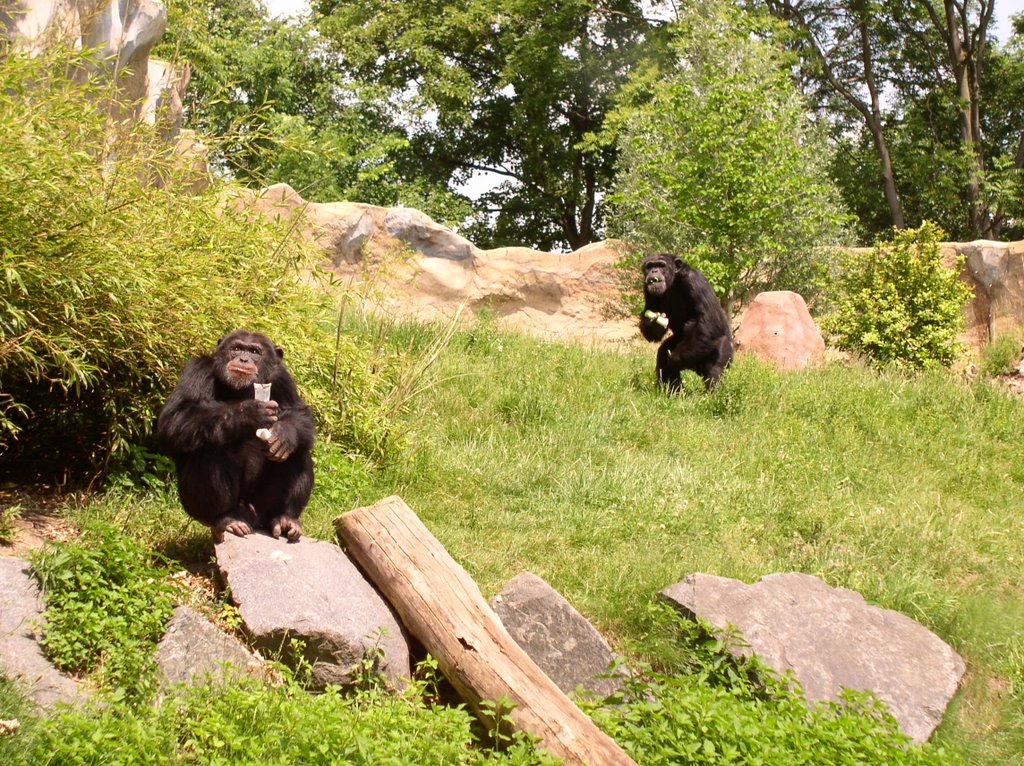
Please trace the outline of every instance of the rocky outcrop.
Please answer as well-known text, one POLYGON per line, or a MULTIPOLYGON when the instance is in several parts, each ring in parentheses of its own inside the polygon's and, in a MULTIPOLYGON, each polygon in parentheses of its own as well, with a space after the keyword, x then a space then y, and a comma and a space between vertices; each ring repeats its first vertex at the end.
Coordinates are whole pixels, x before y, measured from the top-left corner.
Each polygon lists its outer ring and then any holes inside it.
POLYGON ((464 306, 472 312, 488 309, 503 327, 529 332, 546 339, 598 343, 632 341, 638 336, 634 319, 624 316, 619 289, 620 275, 614 265, 619 258, 621 245, 613 241, 596 243, 569 254, 548 253, 519 247, 481 250, 455 232, 437 224, 420 211, 344 202, 308 203, 287 184, 278 184, 257 195, 241 192, 235 203, 270 218, 301 216, 297 226, 304 236, 324 250, 325 265, 361 294, 367 307, 428 321, 450 319, 464 306))
MULTIPOLYGON (((615 267, 625 247, 617 241, 598 242, 568 254, 550 253, 519 247, 484 250, 416 210, 347 202, 309 203, 287 184, 277 184, 259 193, 237 191, 234 204, 272 219, 283 218, 323 251, 325 265, 361 296, 366 307, 422 320, 450 319, 464 306, 473 314, 485 308, 497 317, 500 325, 547 339, 606 344, 634 343, 639 337, 634 318, 627 315, 619 287, 627 277, 615 267)), ((995 333, 1024 324, 1024 243, 975 242, 943 245, 950 261, 959 252, 967 257, 963 278, 975 288, 975 297, 964 309, 969 329, 963 340, 976 349, 995 333)), ((793 301, 791 293, 768 293, 772 305, 751 305, 739 324, 739 345, 787 369, 817 362, 823 353, 820 334, 801 300, 793 301)))
POLYGON ((348 685, 359 679, 365 661, 369 661, 393 687, 402 687, 412 672, 406 633, 391 609, 341 549, 334 544, 305 537, 294 544, 259 533, 240 538, 229 534, 215 548, 217 565, 253 644, 273 657, 278 654, 290 660, 292 638, 303 643, 303 657, 312 667, 312 681, 315 686, 348 685))
POLYGON ((1024 242, 1007 243, 983 240, 973 242, 943 245, 943 251, 948 263, 960 255, 965 261, 961 278, 973 288, 974 296, 965 309, 967 333, 964 339, 969 346, 979 347, 1006 332, 1024 325, 1024 242))
POLYGON ((114 116, 157 123, 169 137, 175 136, 181 122, 181 98, 188 79, 188 72, 178 72, 168 63, 150 59, 150 51, 166 31, 167 9, 160 0, 93 0, 85 2, 70 0, 13 0, 0 9, 0 23, 8 40, 21 49, 36 53, 58 41, 70 43, 77 47, 99 50, 99 54, 92 63, 73 74, 78 78, 104 77, 116 82, 120 95, 113 109, 114 116))
POLYGON ((77 686, 73 680, 59 672, 44 655, 38 643, 39 630, 43 620, 43 603, 39 588, 28 561, 15 557, 0 557, 0 665, 5 676, 16 680, 27 697, 40 707, 48 708, 58 703, 76 704, 85 700, 86 696, 77 686))
POLYGON ((809 701, 836 700, 842 688, 870 691, 885 702, 905 733, 915 741, 926 741, 939 723, 966 669, 963 660, 935 634, 903 614, 867 604, 862 596, 847 589, 833 588, 814 576, 799 573, 771 574, 750 585, 738 580, 698 573, 662 590, 660 595, 690 615, 698 617, 724 633, 733 625, 747 645, 732 647, 738 654, 756 653, 779 673, 791 672, 803 688, 809 701))
POLYGON ((772 363, 784 370, 800 369, 820 362, 825 356, 825 344, 820 331, 812 318, 804 300, 799 294, 789 291, 772 291, 758 294, 743 313, 735 338, 738 351, 753 354, 772 363))
POLYGON ((529 572, 523 572, 508 582, 490 603, 506 630, 526 653, 563 692, 570 695, 579 687, 595 697, 606 697, 622 687, 622 677, 609 673, 609 668, 616 658, 609 645, 596 629, 560 594, 541 578, 529 572))

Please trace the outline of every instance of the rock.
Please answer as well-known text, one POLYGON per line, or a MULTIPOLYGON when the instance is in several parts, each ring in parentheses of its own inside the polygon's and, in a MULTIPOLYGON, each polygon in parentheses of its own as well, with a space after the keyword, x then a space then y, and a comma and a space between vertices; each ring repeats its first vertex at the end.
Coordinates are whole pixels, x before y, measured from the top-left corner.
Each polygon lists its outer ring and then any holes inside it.
POLYGON ((595 628, 556 591, 543 580, 530 572, 523 572, 508 582, 492 600, 491 605, 512 637, 535 663, 566 693, 570 694, 579 686, 596 696, 606 697, 622 687, 622 678, 604 677, 615 657, 609 645, 595 628))
POLYGON ((60 673, 44 655, 38 643, 38 625, 42 622, 43 600, 29 563, 17 557, 1 557, 0 562, 0 664, 5 675, 18 681, 29 699, 42 708, 49 708, 58 703, 80 704, 87 696, 72 679, 60 673))
POLYGON ((163 637, 158 644, 155 658, 156 664, 166 684, 187 683, 207 676, 220 677, 233 675, 260 674, 266 672, 265 664, 238 641, 222 631, 200 613, 188 606, 177 606, 167 626, 163 637))
POLYGON ((518 247, 483 250, 416 210, 344 202, 308 203, 287 184, 275 184, 259 194, 239 190, 232 204, 271 219, 278 217, 289 223, 300 215, 299 230, 305 238, 323 249, 327 266, 365 294, 367 308, 426 321, 451 319, 464 305, 473 311, 490 310, 502 327, 524 331, 546 339, 606 343, 630 342, 639 338, 634 317, 626 317, 619 286, 622 274, 613 265, 620 259, 621 243, 611 241, 595 243, 568 254, 549 253, 518 247))
POLYGON ((810 701, 836 700, 842 688, 871 691, 887 704, 904 732, 916 742, 926 741, 938 724, 966 669, 961 658, 934 633, 902 614, 867 604, 862 596, 848 589, 832 588, 818 578, 800 573, 771 574, 750 585, 728 578, 698 573, 662 590, 660 595, 679 606, 685 613, 703 619, 720 632, 733 625, 750 647, 736 647, 737 654, 756 653, 779 673, 791 670, 810 701))
POLYGON ((974 296, 968 303, 964 311, 968 331, 962 339, 969 346, 980 347, 1000 335, 1024 325, 1024 242, 1007 243, 983 240, 957 244, 947 243, 942 246, 947 263, 957 256, 965 257, 962 279, 973 288, 974 296))
POLYGON ((293 544, 260 533, 242 538, 230 535, 214 547, 218 566, 254 645, 270 653, 287 652, 292 637, 305 643, 304 656, 312 665, 312 682, 317 686, 350 684, 355 681, 365 657, 379 648, 384 653, 378 669, 393 687, 401 687, 411 674, 409 650, 405 632, 387 603, 337 545, 305 537, 293 544))
POLYGON ((818 363, 824 358, 825 344, 820 331, 811 316, 801 295, 790 291, 771 291, 758 294, 743 314, 735 338, 738 351, 751 353, 760 358, 773 363, 783 370, 800 369, 818 363))

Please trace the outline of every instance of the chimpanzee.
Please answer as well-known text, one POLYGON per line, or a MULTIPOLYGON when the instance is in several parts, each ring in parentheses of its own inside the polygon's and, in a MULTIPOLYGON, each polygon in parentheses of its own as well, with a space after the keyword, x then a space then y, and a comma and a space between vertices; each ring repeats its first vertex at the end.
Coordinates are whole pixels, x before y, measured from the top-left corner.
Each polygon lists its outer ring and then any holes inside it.
POLYGON ((731 332, 727 317, 706 277, 697 269, 670 253, 656 253, 643 258, 642 265, 645 305, 639 319, 639 329, 647 340, 653 342, 662 340, 669 329, 672 333, 658 348, 656 369, 659 381, 675 393, 681 389, 681 370, 691 370, 701 375, 708 391, 716 385, 733 355, 731 332))
POLYGON ((238 328, 220 339, 213 353, 190 360, 157 419, 156 434, 162 450, 175 459, 179 496, 188 515, 211 528, 215 541, 222 541, 226 532, 245 537, 259 527, 295 542, 302 535, 299 517, 308 502, 313 484, 312 446, 316 432, 311 412, 299 395, 294 380, 282 362, 284 352, 265 335, 238 328), (254 384, 271 384, 269 401, 256 400, 254 384))

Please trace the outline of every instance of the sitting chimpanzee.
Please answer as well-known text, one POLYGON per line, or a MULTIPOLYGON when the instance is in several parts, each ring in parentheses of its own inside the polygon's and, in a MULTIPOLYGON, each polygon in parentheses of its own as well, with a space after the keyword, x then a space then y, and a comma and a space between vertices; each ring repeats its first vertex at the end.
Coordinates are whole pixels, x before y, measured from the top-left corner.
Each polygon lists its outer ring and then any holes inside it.
POLYGON ((299 395, 294 380, 282 362, 284 352, 265 335, 238 329, 221 338, 214 352, 190 360, 157 419, 156 434, 162 449, 175 460, 180 500, 189 516, 211 528, 215 541, 221 541, 227 531, 242 537, 260 528, 293 541, 301 537, 299 518, 309 499, 313 484, 312 447, 316 430, 309 408, 299 395), (255 399, 255 384, 271 384, 269 402, 255 399))
POLYGON ((656 369, 659 381, 675 392, 681 389, 681 370, 691 370, 701 375, 708 391, 716 385, 733 355, 730 326, 724 311, 706 277, 683 260, 669 253, 658 253, 646 257, 642 263, 645 306, 640 316, 639 329, 647 340, 653 342, 662 340, 669 329, 672 333, 658 348, 656 369))

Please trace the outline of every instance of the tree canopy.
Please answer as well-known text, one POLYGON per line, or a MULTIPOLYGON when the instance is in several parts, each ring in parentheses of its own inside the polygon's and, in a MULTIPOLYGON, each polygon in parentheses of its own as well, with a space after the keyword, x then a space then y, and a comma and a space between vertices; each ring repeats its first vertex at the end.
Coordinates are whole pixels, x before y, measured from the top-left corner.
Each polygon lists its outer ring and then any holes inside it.
POLYGON ((478 200, 474 239, 489 245, 530 244, 544 248, 579 247, 601 237, 601 194, 608 188, 614 169, 615 146, 582 145, 587 135, 601 129, 611 103, 636 62, 654 51, 657 25, 644 15, 644 4, 635 0, 415 0, 396 4, 385 0, 317 0, 313 7, 323 15, 318 27, 339 49, 348 76, 389 90, 393 102, 401 104, 408 123, 417 172, 432 180, 458 187, 478 172, 502 180, 478 200))
POLYGON ((619 111, 621 148, 611 221, 612 231, 643 249, 679 251, 704 272, 726 302, 767 286, 798 288, 807 295, 821 246, 838 241, 843 219, 837 193, 826 172, 829 152, 822 133, 808 118, 804 100, 787 74, 787 59, 755 32, 760 29, 722 2, 709 2, 683 10, 670 47, 675 57, 669 64, 638 74, 630 86, 639 103, 628 103, 619 111))

